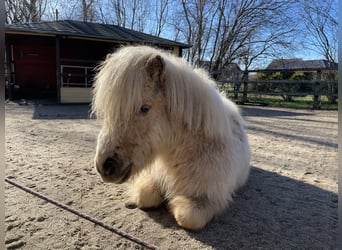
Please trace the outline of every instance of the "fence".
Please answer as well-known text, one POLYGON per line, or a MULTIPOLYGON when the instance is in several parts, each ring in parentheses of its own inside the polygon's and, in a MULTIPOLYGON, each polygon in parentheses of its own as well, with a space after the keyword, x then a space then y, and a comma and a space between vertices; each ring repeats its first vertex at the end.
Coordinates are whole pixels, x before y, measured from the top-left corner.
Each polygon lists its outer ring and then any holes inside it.
POLYGON ((291 101, 297 97, 312 97, 312 109, 320 109, 322 104, 322 97, 330 103, 336 103, 338 95, 338 84, 336 79, 337 70, 318 69, 297 69, 295 70, 255 70, 245 71, 240 74, 238 78, 217 81, 220 89, 226 92, 228 96, 240 103, 248 103, 256 100, 261 103, 263 102, 263 96, 281 96, 284 101, 291 101), (297 77, 293 77, 289 79, 280 79, 285 75, 292 75, 299 72, 304 79, 294 79, 297 77), (273 80, 272 77, 275 73, 279 74, 273 80))

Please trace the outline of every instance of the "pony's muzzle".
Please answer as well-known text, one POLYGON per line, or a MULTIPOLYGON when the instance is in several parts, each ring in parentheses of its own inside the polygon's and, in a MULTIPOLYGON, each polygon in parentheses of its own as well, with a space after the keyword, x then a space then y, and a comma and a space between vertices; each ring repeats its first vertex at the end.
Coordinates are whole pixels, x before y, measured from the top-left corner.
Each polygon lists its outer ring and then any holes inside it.
POLYGON ((117 171, 121 166, 122 165, 119 160, 118 158, 113 158, 109 157, 111 158, 107 158, 103 164, 102 168, 103 170, 103 174, 106 176, 111 176, 116 175, 117 171))
POLYGON ((113 154, 115 155, 113 157, 109 157, 101 164, 96 164, 96 167, 102 178, 104 182, 108 182, 121 183, 125 181, 130 176, 130 172, 132 165, 133 164, 124 164, 124 163, 117 154, 113 154))

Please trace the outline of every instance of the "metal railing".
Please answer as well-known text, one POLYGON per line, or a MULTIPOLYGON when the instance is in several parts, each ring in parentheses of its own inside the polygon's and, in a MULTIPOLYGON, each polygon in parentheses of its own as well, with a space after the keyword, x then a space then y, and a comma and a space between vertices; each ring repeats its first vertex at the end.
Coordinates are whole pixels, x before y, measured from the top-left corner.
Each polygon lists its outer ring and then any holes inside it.
POLYGON ((79 87, 90 88, 92 87, 94 74, 93 72, 94 68, 93 67, 81 66, 65 65, 61 65, 61 86, 64 87, 79 87))

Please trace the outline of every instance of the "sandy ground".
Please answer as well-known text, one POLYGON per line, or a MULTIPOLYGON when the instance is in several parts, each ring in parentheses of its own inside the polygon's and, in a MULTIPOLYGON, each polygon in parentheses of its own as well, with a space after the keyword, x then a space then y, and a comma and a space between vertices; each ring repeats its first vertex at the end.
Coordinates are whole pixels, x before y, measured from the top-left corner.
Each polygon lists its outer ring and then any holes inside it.
MULTIPOLYGON (((92 165, 99 124, 94 120, 88 119, 88 105, 45 105, 33 103, 27 105, 11 102, 5 105, 6 143, 6 177, 74 208, 163 249, 336 249, 336 240, 338 216, 337 182, 338 178, 337 161, 337 132, 338 120, 336 111, 319 111, 266 108, 245 106, 243 109, 252 151, 252 170, 247 185, 238 192, 232 205, 200 232, 190 232, 179 228, 173 218, 164 207, 151 211, 144 211, 137 209, 128 209, 124 206, 126 185, 103 184, 92 165)), ((7 249, 142 249, 142 247, 19 189, 6 183, 5 188, 5 225, 7 229, 5 242, 7 249)))

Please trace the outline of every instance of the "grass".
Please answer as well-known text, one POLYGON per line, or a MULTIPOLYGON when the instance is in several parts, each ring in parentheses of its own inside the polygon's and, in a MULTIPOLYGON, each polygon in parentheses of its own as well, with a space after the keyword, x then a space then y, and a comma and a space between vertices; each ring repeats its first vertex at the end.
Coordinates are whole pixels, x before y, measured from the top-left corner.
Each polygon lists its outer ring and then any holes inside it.
MULTIPOLYGON (((313 107, 313 96, 298 97, 294 97, 292 101, 284 101, 282 97, 278 96, 262 95, 258 96, 254 95, 250 95, 248 98, 248 103, 273 107, 299 108, 308 109, 312 109, 313 107)), ((321 99, 321 109, 332 110, 337 110, 338 108, 338 104, 330 104, 327 99, 326 96, 322 96, 321 99)))

